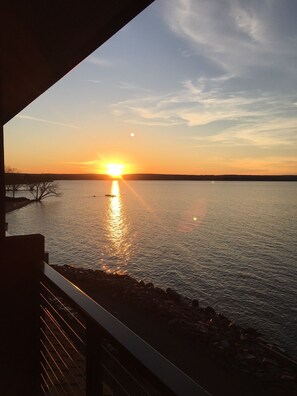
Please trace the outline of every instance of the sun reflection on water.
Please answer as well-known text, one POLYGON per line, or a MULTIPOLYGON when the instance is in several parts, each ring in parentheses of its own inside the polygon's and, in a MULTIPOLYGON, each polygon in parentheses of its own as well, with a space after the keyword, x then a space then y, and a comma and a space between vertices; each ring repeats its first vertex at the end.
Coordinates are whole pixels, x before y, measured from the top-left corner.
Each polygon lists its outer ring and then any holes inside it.
POLYGON ((126 273, 126 269, 125 267, 130 257, 131 245, 129 241, 128 234, 128 229, 126 219, 124 214, 119 181, 113 179, 111 187, 109 204, 107 214, 107 218, 108 238, 110 242, 110 253, 112 257, 116 258, 117 264, 116 268, 111 268, 107 265, 102 266, 105 270, 120 273, 126 273), (118 264, 120 260, 120 266, 118 264))

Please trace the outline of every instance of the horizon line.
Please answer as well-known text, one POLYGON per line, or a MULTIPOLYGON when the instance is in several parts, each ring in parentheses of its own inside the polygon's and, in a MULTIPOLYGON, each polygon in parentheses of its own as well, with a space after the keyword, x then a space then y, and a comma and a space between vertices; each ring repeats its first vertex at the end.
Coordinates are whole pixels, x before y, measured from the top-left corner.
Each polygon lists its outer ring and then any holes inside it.
POLYGON ((218 175, 210 174, 177 174, 155 173, 138 173, 124 174, 120 176, 112 176, 107 174, 91 173, 25 173, 14 173, 15 177, 18 175, 22 177, 28 176, 29 177, 47 176, 54 180, 128 180, 156 180, 179 181, 221 181, 297 181, 297 174, 286 174, 280 175, 275 174, 271 175, 259 174, 216 174, 218 175))

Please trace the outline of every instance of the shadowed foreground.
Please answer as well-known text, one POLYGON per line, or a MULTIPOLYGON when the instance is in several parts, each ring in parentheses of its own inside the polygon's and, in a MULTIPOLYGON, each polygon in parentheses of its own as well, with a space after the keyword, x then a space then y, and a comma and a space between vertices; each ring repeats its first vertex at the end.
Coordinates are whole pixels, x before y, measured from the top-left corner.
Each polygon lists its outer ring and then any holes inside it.
POLYGON ((72 282, 78 286, 166 357, 214 395, 294 395, 297 391, 296 376, 297 370, 294 362, 269 349, 256 330, 241 328, 222 315, 216 313, 211 307, 201 308, 197 300, 188 300, 171 289, 163 290, 156 287, 151 283, 138 282, 134 279, 126 275, 108 274, 102 271, 95 271, 75 268, 70 266, 52 266, 72 282))

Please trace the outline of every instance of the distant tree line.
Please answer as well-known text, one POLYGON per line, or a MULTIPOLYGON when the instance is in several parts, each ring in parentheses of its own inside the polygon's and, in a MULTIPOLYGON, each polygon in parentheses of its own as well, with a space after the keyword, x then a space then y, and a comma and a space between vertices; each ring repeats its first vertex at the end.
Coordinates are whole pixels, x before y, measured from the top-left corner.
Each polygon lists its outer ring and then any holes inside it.
MULTIPOLYGON (((178 181, 176 180, 195 181, 281 181, 297 181, 297 175, 238 175, 234 174, 218 175, 201 175, 165 174, 150 174, 126 174, 122 176, 122 179, 127 180, 164 180, 168 181, 171 180, 178 181)), ((52 180, 110 180, 113 178, 111 176, 103 174, 46 174, 47 177, 52 180)))
POLYGON ((15 198, 16 193, 19 191, 28 191, 33 197, 33 201, 40 201, 46 198, 51 197, 59 197, 62 195, 59 191, 59 184, 52 179, 49 175, 43 174, 36 175, 24 174, 20 172, 15 168, 7 167, 5 170, 5 178, 6 192, 11 192, 13 198, 15 198))

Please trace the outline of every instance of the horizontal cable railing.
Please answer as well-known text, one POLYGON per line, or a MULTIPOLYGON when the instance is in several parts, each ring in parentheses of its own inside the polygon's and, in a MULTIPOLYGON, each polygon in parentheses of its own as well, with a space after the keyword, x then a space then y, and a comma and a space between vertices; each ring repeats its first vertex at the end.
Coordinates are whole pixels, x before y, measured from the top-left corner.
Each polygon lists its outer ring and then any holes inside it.
POLYGON ((41 349, 41 382, 43 392, 47 395, 50 394, 69 395, 73 394, 78 395, 85 395, 85 359, 84 355, 85 343, 84 339, 85 325, 76 316, 70 308, 44 280, 40 285, 40 327, 41 339, 40 343, 41 349))
POLYGON ((110 396, 133 395, 168 395, 207 396, 207 392, 102 307, 51 267, 44 263, 40 289, 40 332, 41 386, 43 394, 56 396, 65 395, 110 396))

